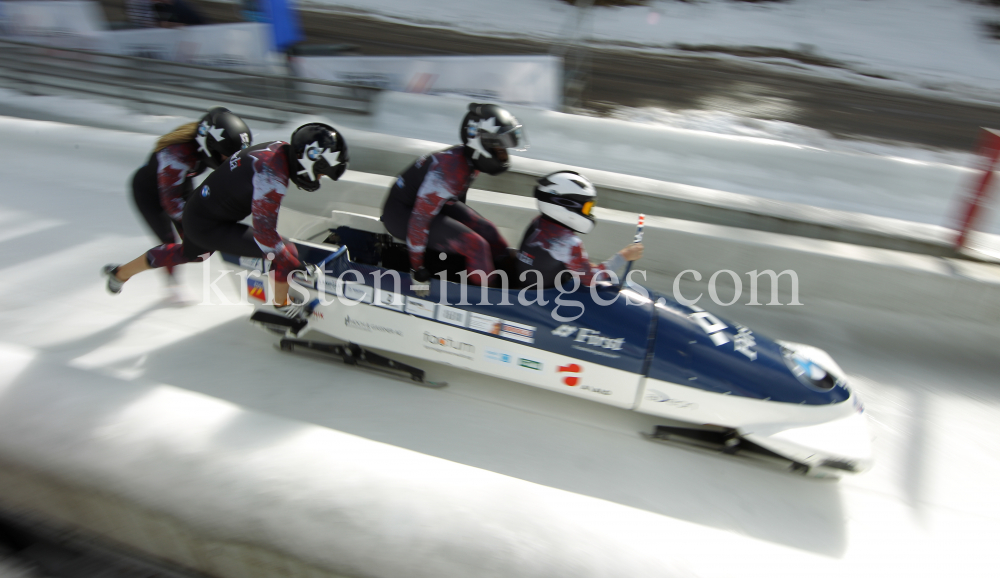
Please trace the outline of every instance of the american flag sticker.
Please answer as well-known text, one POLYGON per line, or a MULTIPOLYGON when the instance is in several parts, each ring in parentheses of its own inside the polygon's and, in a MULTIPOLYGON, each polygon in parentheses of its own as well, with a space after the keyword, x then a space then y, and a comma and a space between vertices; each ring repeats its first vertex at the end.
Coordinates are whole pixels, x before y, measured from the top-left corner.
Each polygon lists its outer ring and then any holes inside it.
POLYGON ((500 336, 518 341, 529 343, 534 343, 534 337, 535 327, 507 321, 503 321, 501 327, 500 336))

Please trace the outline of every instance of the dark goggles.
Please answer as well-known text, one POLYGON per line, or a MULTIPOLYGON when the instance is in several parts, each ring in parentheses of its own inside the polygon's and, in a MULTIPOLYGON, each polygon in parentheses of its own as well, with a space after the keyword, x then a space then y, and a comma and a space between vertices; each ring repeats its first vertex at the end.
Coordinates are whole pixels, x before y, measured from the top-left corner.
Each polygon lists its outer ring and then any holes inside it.
POLYGON ((522 151, 527 149, 529 145, 525 134, 521 125, 516 125, 502 132, 493 133, 481 131, 480 136, 482 145, 487 149, 500 148, 522 151))

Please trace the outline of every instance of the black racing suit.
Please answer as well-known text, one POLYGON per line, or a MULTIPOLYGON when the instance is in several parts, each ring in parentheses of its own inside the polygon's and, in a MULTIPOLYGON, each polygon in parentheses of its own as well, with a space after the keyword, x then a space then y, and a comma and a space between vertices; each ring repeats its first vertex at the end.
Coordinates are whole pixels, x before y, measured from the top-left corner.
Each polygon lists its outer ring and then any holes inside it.
POLYGON ((278 212, 289 182, 288 143, 275 140, 242 150, 214 171, 191 196, 183 211, 183 223, 185 238, 183 244, 164 244, 147 252, 147 259, 153 268, 203 260, 216 250, 240 256, 259 257, 269 260, 277 282, 286 282, 288 274, 300 266, 295 245, 285 241, 276 231, 278 212), (239 223, 249 215, 253 215, 253 227, 239 223))
POLYGON ((132 177, 132 196, 137 209, 157 238, 163 243, 173 243, 184 236, 181 222, 184 205, 192 189, 192 180, 206 169, 201 161, 194 141, 170 145, 151 154, 146 164, 139 168, 132 177))

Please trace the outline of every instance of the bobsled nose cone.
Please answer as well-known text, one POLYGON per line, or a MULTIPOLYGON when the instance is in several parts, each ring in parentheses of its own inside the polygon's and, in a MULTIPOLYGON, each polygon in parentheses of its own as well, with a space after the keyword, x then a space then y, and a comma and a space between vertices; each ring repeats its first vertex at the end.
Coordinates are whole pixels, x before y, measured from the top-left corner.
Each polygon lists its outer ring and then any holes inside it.
POLYGON ((870 433, 866 416, 860 412, 854 412, 840 419, 820 424, 789 428, 769 435, 761 433, 745 433, 743 437, 758 445, 818 471, 824 471, 834 474, 841 472, 859 473, 870 469, 873 464, 873 453, 870 433))

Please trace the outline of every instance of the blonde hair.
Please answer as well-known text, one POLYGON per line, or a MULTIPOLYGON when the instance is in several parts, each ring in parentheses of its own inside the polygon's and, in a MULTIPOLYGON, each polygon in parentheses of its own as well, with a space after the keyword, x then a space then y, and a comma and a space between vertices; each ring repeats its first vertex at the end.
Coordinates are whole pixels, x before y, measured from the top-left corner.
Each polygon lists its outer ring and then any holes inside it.
POLYGON ((159 152, 165 148, 172 145, 194 140, 197 133, 199 122, 191 122, 178 127, 169 133, 160 137, 157 142, 155 147, 154 152, 159 152))

